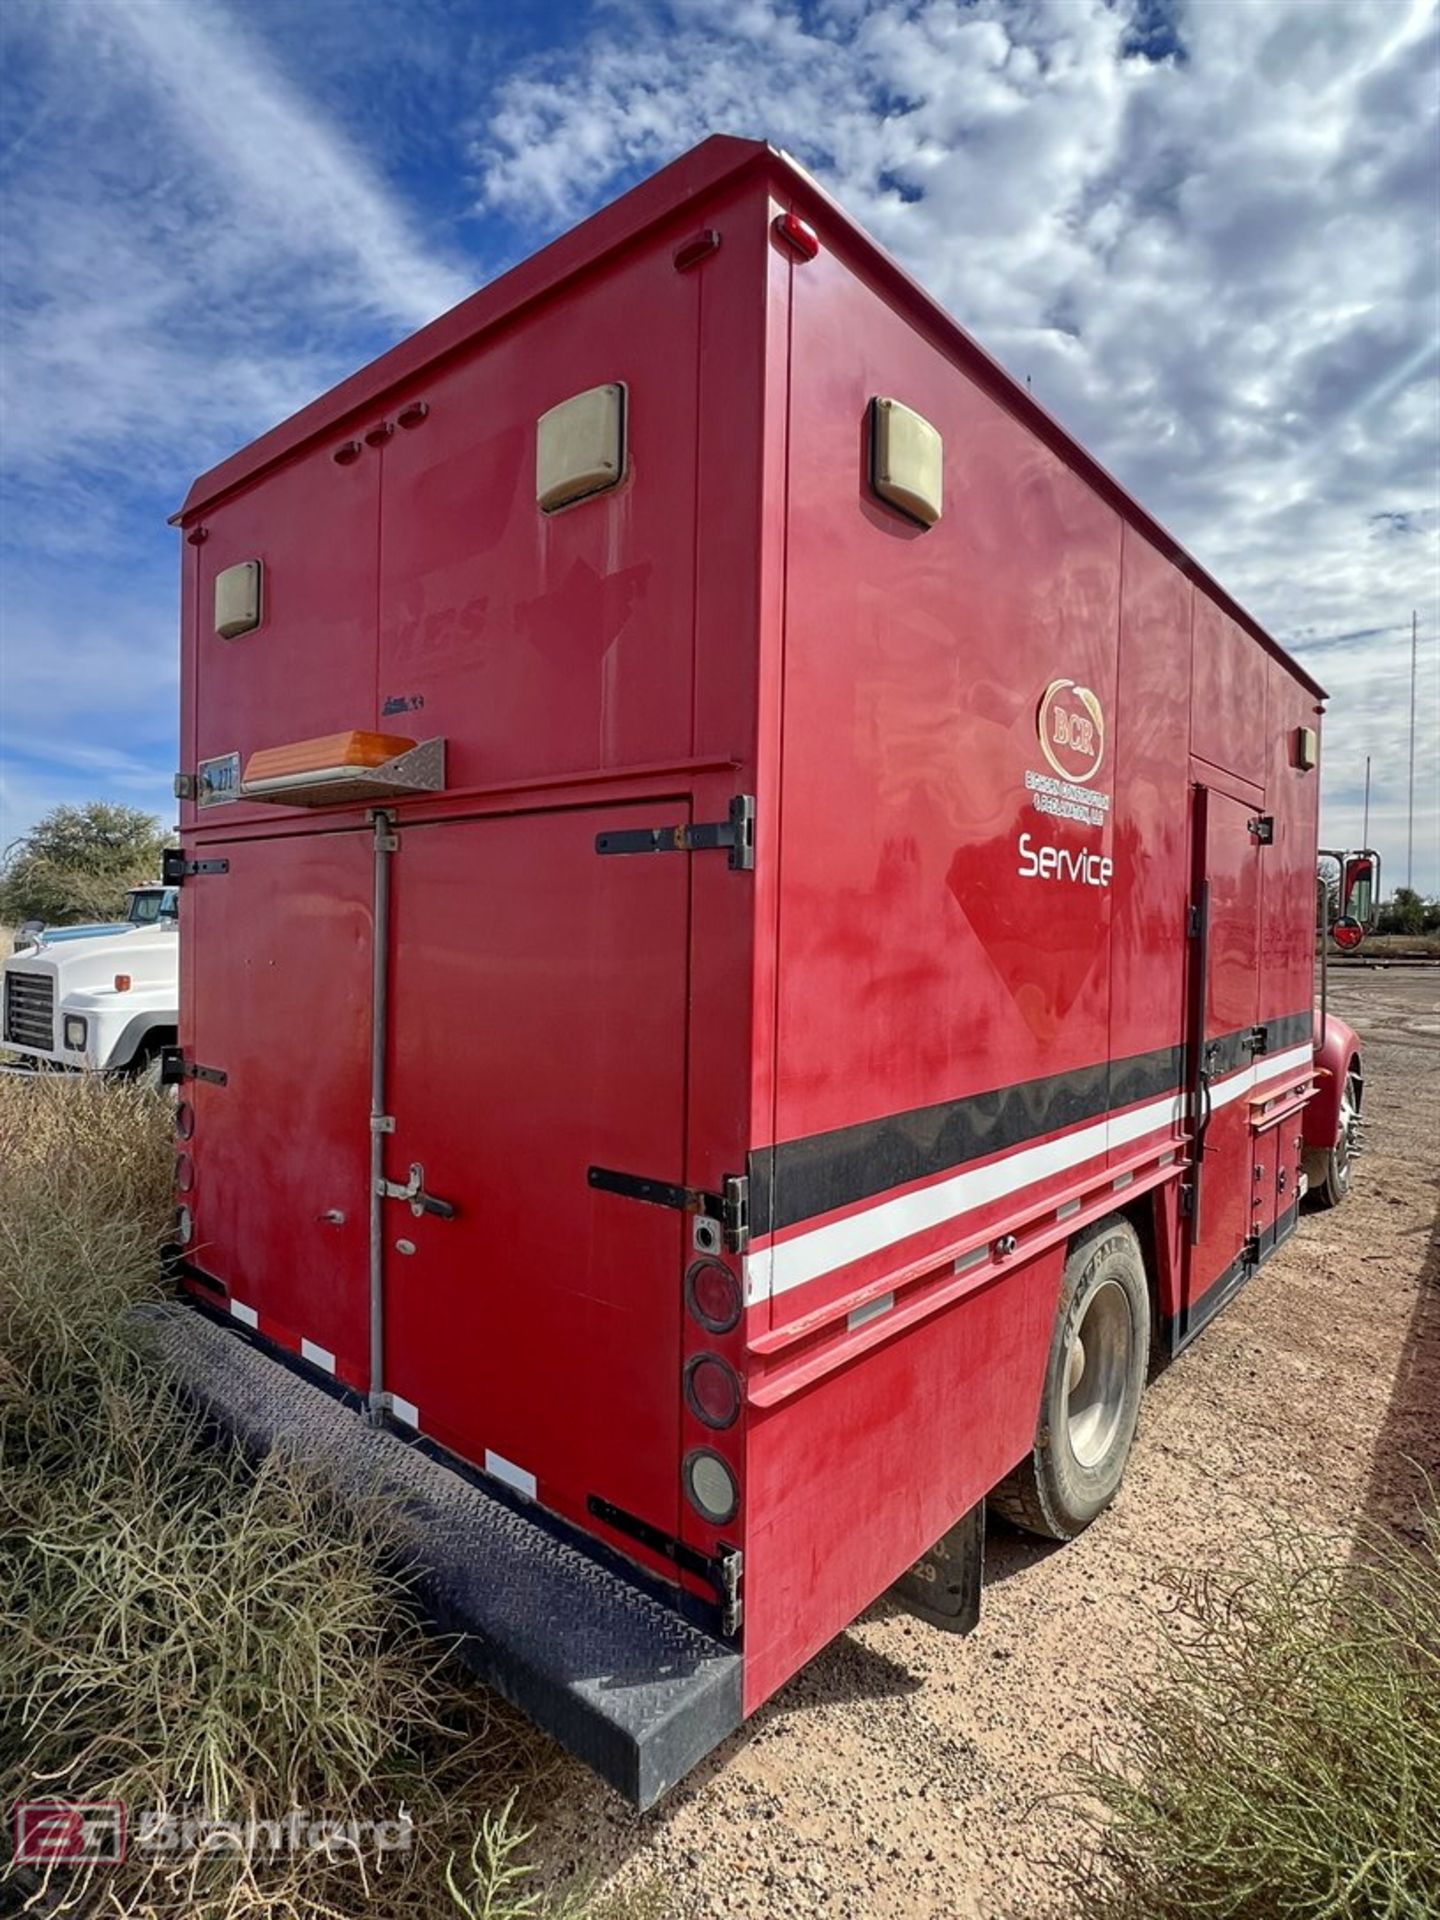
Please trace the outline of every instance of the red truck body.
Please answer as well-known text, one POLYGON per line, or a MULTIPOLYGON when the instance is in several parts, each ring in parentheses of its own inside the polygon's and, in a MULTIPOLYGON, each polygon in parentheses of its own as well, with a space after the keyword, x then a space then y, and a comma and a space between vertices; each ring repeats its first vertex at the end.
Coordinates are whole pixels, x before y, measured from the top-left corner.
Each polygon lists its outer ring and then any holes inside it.
POLYGON ((1161 1347, 1177 1351, 1295 1225, 1305 1104, 1316 1087, 1312 979, 1320 689, 1032 400, 785 159, 763 145, 713 138, 197 482, 184 507, 181 1175, 186 1287, 296 1365, 379 1403, 390 1421, 611 1554, 692 1613, 730 1597, 713 1629, 740 1661, 741 1709, 751 1711, 982 1500, 1031 1448, 1067 1247, 1090 1222, 1123 1213, 1141 1236, 1161 1347), (315 805, 244 792, 252 755, 353 731, 443 744, 443 781, 315 805), (537 421, 574 394, 623 390, 623 478, 556 512, 536 505, 537 421), (943 442, 943 511, 927 526, 874 490, 875 398, 912 408, 943 442), (240 638, 215 633, 216 576, 258 560, 264 610, 240 638))

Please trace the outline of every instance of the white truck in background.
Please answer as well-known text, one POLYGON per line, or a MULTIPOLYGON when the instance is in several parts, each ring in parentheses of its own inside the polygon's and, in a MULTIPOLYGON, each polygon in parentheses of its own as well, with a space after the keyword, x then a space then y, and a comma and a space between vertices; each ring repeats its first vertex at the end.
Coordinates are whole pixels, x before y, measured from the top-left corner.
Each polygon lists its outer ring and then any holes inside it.
POLYGON ((178 896, 176 888, 159 884, 131 889, 125 921, 99 925, 48 928, 29 922, 16 934, 15 949, 3 968, 3 998, 0 1002, 0 1043, 19 1068, 126 1073, 159 1081, 161 1048, 175 1044, 178 1018, 178 896))

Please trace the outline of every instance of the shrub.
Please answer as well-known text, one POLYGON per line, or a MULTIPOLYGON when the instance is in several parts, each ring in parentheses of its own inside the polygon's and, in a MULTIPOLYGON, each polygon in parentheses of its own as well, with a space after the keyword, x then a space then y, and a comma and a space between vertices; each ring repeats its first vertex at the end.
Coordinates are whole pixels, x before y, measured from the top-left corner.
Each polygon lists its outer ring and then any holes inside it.
POLYGON ((1093 1757, 1078 1770, 1094 1832, 1089 1847, 1068 1862, 1078 1911, 1090 1920, 1431 1920, 1440 1910, 1440 1511, 1431 1511, 1418 1545, 1374 1534, 1360 1559, 1312 1537, 1278 1537, 1256 1567, 1217 1576, 1190 1574, 1180 1579, 1169 1654, 1159 1681, 1132 1694, 1118 1754, 1093 1757))
POLYGON ((128 888, 159 879, 161 854, 169 839, 156 817, 131 807, 97 802, 78 807, 60 806, 42 818, 28 834, 8 847, 0 863, 0 921, 18 924, 34 918, 53 925, 123 917, 128 888))
MULTIPOLYGON (((385 1516, 341 1513, 298 1464, 274 1455, 257 1469, 207 1434, 147 1353, 127 1309, 158 1292, 157 1249, 169 1216, 169 1108, 161 1095, 74 1075, 29 1081, 0 1080, 0 1799, 117 1799, 162 1816, 284 1823, 296 1807, 335 1823, 409 1820, 408 1846, 380 1850, 339 1837, 329 1849, 278 1852, 238 1839, 216 1851, 133 1851, 126 1865, 27 1890, 39 1910, 136 1915, 138 1920, 437 1920, 455 1915, 455 1888, 494 1920, 552 1909, 537 1893, 522 1893, 509 1797, 547 1764, 548 1751, 517 1719, 458 1671, 416 1625, 403 1576, 385 1568, 385 1516)), ((578 1917, 588 1909, 575 1898, 557 1911, 578 1917)))

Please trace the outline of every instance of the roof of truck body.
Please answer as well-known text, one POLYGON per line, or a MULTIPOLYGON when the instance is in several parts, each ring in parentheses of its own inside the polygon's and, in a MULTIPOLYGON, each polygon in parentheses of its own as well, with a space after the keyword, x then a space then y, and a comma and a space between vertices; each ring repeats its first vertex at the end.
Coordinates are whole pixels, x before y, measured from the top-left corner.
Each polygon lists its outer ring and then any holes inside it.
POLYGON ((193 483, 173 523, 186 522, 310 442, 374 406, 392 390, 543 298, 701 196, 753 173, 804 216, 819 219, 823 234, 841 228, 846 252, 857 259, 886 297, 944 344, 959 365, 1032 431, 1305 686, 1322 699, 1326 691, 1069 433, 847 214, 800 164, 767 143, 715 134, 392 348, 290 417, 203 474, 193 483))

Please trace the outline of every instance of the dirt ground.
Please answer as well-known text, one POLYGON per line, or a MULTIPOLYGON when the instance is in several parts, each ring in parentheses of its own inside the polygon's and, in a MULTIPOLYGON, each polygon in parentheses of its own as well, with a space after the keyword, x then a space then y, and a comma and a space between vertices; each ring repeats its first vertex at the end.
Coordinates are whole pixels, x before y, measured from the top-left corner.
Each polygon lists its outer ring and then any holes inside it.
POLYGON ((617 1892, 649 1888, 660 1912, 677 1920, 822 1915, 841 1920, 1002 1920, 1064 1911, 1048 1861, 1071 1837, 1064 1809, 1055 1802, 1067 1758, 1113 1728, 1116 1683, 1152 1663, 1167 1565, 1233 1565, 1258 1543, 1275 1511, 1347 1533, 1364 1514, 1405 1526, 1424 1470, 1440 1467, 1440 968, 1395 966, 1349 971, 1332 987, 1331 1006, 1357 1028, 1365 1045, 1367 1142, 1348 1203, 1334 1213, 1306 1213, 1299 1232, 1193 1347, 1151 1384, 1125 1488, 1116 1505, 1079 1540, 1059 1550, 992 1525, 982 1626, 967 1640, 937 1633, 882 1599, 652 1813, 637 1817, 570 1760, 551 1779, 537 1842, 547 1878, 589 1871, 617 1892))

